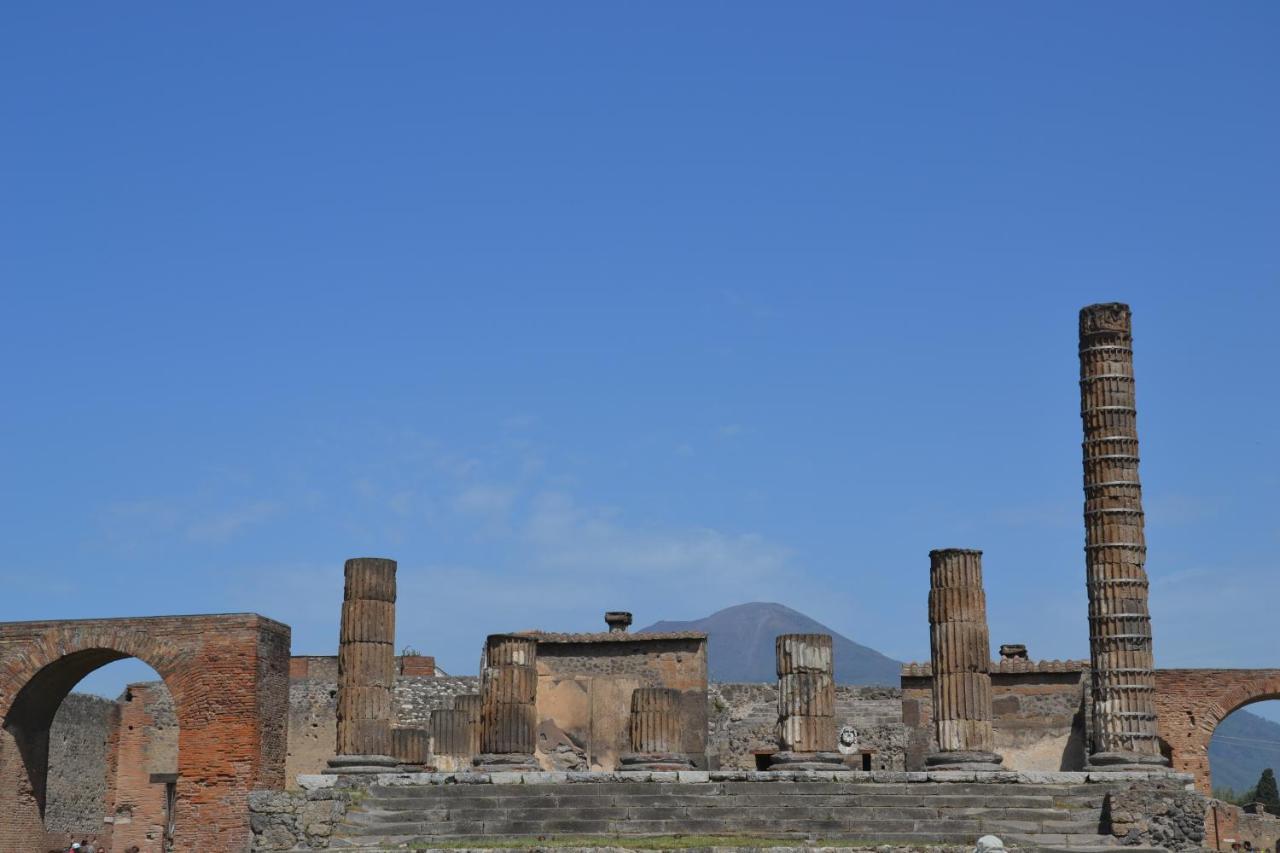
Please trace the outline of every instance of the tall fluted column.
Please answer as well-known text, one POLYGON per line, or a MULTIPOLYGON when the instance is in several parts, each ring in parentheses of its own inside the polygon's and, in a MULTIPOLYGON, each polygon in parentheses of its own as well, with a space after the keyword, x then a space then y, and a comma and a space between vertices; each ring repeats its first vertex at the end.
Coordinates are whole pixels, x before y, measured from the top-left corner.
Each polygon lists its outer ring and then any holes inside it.
POLYGON ((926 763, 936 769, 998 770, 1002 758, 994 752, 989 639, 980 550, 945 549, 930 551, 930 579, 929 612, 931 648, 933 716, 940 751, 926 758, 926 763))
POLYGON ((833 638, 826 634, 785 634, 777 636, 775 645, 778 686, 778 727, 779 751, 770 758, 770 769, 783 770, 806 769, 826 769, 843 764, 842 756, 837 752, 837 734, 834 715, 835 697, 833 673, 833 638))
POLYGON ((332 772, 383 772, 397 764, 392 745, 392 695, 395 678, 395 635, 396 561, 379 558, 357 558, 346 561, 344 595, 339 636, 336 757, 329 762, 332 772))
POLYGON ((1145 561, 1146 551, 1140 481, 1130 308, 1122 302, 1090 305, 1079 312, 1079 346, 1085 504, 1086 556, 1093 711, 1090 765, 1101 768, 1168 763, 1160 755, 1154 699, 1154 664, 1145 561))
POLYGON ((629 726, 631 752, 620 757, 620 769, 624 771, 639 770, 677 771, 693 768, 693 762, 688 755, 682 752, 682 732, 679 711, 681 694, 679 690, 670 688, 637 688, 632 692, 629 726))
POLYGON ((539 770, 533 754, 536 746, 536 715, 535 711, 537 680, 535 639, 518 635, 490 635, 487 639, 481 693, 481 753, 473 760, 476 766, 485 770, 539 770))

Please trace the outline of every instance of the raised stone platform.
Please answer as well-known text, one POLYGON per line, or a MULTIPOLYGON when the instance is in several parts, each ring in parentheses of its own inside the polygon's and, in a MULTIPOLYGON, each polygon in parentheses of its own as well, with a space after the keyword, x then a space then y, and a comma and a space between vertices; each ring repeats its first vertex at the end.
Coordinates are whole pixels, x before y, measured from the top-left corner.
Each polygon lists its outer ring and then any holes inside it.
POLYGON ((453 773, 383 774, 366 778, 322 776, 299 777, 309 790, 287 794, 262 792, 251 799, 258 850, 275 851, 323 848, 380 850, 491 845, 495 840, 597 839, 606 847, 610 838, 654 836, 722 836, 727 838, 796 839, 802 843, 849 847, 876 845, 921 847, 972 846, 981 835, 996 834, 1012 849, 1075 849, 1116 845, 1108 813, 1110 802, 1141 802, 1165 822, 1124 839, 1128 845, 1142 845, 1157 831, 1170 849, 1197 849, 1203 827, 1203 797, 1188 789, 1192 778, 1164 773, 1082 773, 823 771, 653 771, 641 782, 637 773, 453 773))

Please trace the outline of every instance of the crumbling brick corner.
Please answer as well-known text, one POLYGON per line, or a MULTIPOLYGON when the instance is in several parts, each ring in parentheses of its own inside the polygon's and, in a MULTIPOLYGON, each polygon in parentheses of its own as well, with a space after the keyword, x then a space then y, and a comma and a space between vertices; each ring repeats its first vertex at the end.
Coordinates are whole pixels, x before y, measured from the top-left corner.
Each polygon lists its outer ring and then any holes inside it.
POLYGON ((45 850, 43 827, 49 731, 55 712, 67 694, 89 672, 115 660, 136 656, 157 671, 174 699, 179 729, 178 775, 174 846, 180 850, 248 851, 251 840, 247 795, 254 789, 283 789, 286 751, 290 631, 287 626, 254 614, 0 623, 0 820, 0 849, 21 853, 45 850))

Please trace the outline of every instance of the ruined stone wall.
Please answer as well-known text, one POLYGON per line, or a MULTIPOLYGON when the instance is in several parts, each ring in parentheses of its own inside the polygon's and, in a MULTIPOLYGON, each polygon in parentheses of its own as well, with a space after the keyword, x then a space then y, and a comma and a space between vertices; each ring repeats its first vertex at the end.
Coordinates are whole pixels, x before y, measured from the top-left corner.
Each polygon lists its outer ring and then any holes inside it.
POLYGON ((178 724, 172 697, 162 682, 130 684, 118 704, 120 711, 115 766, 114 801, 110 818, 113 824, 113 846, 122 850, 136 844, 143 853, 163 853, 166 822, 166 781, 176 775, 178 767, 178 724))
POLYGON ((48 833, 65 833, 68 844, 73 836, 102 834, 110 826, 103 824, 108 808, 108 772, 113 736, 119 717, 117 703, 97 696, 73 694, 65 699, 55 715, 50 734, 49 769, 45 824, 48 833))
POLYGON ((1222 851, 1231 850, 1233 843, 1249 842, 1255 851, 1280 851, 1280 817, 1264 813, 1250 813, 1240 806, 1210 798, 1206 809, 1204 847, 1222 851))
POLYGON ((620 756, 630 750, 630 712, 632 691, 640 687, 663 687, 680 690, 679 717, 684 739, 680 750, 705 765, 707 748, 707 672, 706 639, 704 634, 646 634, 606 633, 570 635, 538 634, 537 757, 546 770, 611 770, 617 768, 620 756))
POLYGON ((474 676, 466 677, 442 676, 429 677, 401 675, 396 681, 393 696, 393 708, 397 725, 427 727, 430 722, 431 710, 452 708, 453 698, 458 695, 478 693, 480 689, 480 679, 474 676))
MULTIPOLYGON (((336 735, 336 658, 330 657, 294 658, 289 690, 288 748, 286 763, 287 786, 293 788, 297 775, 320 773, 335 753, 336 735)), ((402 675, 397 678, 393 694, 393 707, 396 725, 427 727, 431 710, 449 708, 455 695, 479 692, 479 677, 419 676, 402 675)))
MULTIPOLYGON (((755 753, 777 750, 777 685, 764 683, 712 683, 708 688, 707 711, 709 723, 708 750, 714 765, 722 769, 756 770, 755 753)), ((837 731, 846 726, 852 727, 857 734, 859 748, 871 751, 871 769, 903 770, 906 740, 903 725, 901 691, 893 688, 843 685, 837 685, 834 724, 837 731)))
MULTIPOLYGON (((995 751, 1002 755, 1004 767, 1010 770, 1074 771, 1083 769, 1087 753, 1087 664, 1082 661, 1048 661, 1002 660, 991 665, 991 675, 995 751)), ((902 719, 905 730, 905 765, 908 770, 924 770, 926 756, 938 749, 932 721, 932 680, 928 664, 907 664, 902 670, 902 719)))

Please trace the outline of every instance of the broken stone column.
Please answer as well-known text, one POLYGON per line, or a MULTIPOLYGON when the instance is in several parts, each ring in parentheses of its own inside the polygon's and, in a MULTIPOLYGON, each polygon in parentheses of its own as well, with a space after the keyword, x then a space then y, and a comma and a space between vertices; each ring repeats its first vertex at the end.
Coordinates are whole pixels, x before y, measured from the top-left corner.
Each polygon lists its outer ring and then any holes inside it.
POLYGON ((963 549, 931 550, 929 613, 931 641, 933 715, 939 752, 926 757, 926 764, 934 769, 999 770, 1002 758, 994 752, 989 639, 981 564, 982 551, 963 549))
POLYGON ((1087 591, 1089 603, 1091 681, 1093 714, 1089 764, 1095 769, 1149 767, 1168 763, 1160 754, 1154 698, 1154 664, 1145 561, 1146 552, 1140 478, 1130 308, 1121 302, 1086 306, 1079 316, 1079 345, 1085 505, 1087 591))
POLYGON ((778 678, 778 729, 779 751, 770 758, 770 770, 830 769, 844 765, 838 750, 835 717, 835 695, 833 673, 833 645, 831 636, 824 634, 783 634, 776 638, 776 670, 778 678))
POLYGON ((418 727, 392 727, 392 753, 399 763, 401 769, 424 770, 432 765, 431 747, 431 733, 428 728, 418 727))
POLYGON ((470 768, 477 751, 472 748, 471 733, 467 710, 455 709, 433 709, 430 718, 430 724, 433 743, 433 756, 438 770, 453 771, 470 768))
POLYGON ((527 636, 500 634, 487 637, 481 692, 481 750, 474 760, 476 768, 488 771, 535 771, 540 769, 533 754, 536 747, 536 716, 535 709, 537 682, 536 661, 536 640, 527 636))
POLYGON ((620 769, 624 771, 675 771, 691 769, 695 765, 690 756, 682 752, 682 731, 679 711, 681 694, 679 690, 670 688, 638 688, 632 691, 629 727, 631 752, 620 757, 620 769))
POLYGON ((467 744, 468 756, 473 757, 481 752, 481 724, 482 698, 481 694, 476 693, 472 694, 459 694, 453 698, 453 708, 465 712, 468 738, 467 744))
POLYGON ((345 563, 345 583, 339 642, 337 702, 337 755, 329 761, 329 773, 382 773, 397 765, 392 746, 392 695, 395 679, 395 635, 396 561, 379 558, 355 558, 345 563))

